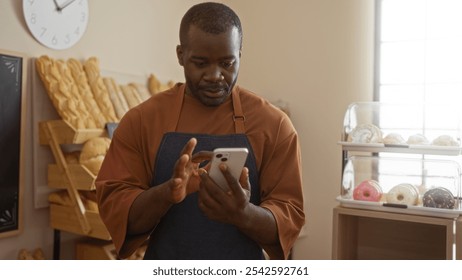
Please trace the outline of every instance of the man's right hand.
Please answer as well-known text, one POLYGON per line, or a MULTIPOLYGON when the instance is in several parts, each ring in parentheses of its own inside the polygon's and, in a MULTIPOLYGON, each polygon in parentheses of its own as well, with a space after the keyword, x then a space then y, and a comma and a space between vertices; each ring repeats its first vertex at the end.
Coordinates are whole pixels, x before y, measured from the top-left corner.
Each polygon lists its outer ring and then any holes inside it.
POLYGON ((185 145, 179 158, 175 164, 173 172, 172 178, 158 186, 149 188, 138 196, 134 201, 129 212, 128 226, 127 233, 134 235, 148 232, 152 230, 172 205, 183 201, 188 194, 195 192, 199 190, 199 184, 200 180, 198 172, 199 165, 202 161, 211 159, 212 152, 202 151, 192 155, 197 143, 197 139, 191 138, 185 145))
POLYGON ((205 151, 201 151, 193 155, 192 153, 197 144, 197 140, 195 138, 191 138, 185 145, 181 153, 180 157, 175 164, 172 178, 166 183, 170 185, 166 188, 169 193, 167 195, 169 202, 176 204, 184 200, 188 194, 198 191, 200 181, 198 171, 200 163, 206 160, 210 160, 213 153, 205 151))

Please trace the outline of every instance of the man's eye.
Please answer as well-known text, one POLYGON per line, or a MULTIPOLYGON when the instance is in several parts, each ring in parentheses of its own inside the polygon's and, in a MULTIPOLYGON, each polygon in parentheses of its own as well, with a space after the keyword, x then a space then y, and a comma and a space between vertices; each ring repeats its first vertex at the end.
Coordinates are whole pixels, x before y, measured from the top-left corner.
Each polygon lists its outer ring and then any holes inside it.
POLYGON ((234 64, 234 62, 224 62, 222 63, 223 67, 227 68, 231 68, 234 64))
POLYGON ((202 67, 206 66, 206 62, 198 61, 194 62, 194 64, 198 67, 202 67))

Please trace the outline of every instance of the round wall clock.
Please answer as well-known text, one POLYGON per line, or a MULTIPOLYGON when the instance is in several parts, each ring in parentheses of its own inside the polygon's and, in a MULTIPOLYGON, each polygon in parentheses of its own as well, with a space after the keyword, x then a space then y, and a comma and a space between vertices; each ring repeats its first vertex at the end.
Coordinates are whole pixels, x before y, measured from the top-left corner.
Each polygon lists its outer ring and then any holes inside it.
POLYGON ((23 0, 23 11, 25 20, 28 28, 36 40, 45 46, 53 49, 60 50, 69 48, 76 44, 82 37, 86 29, 89 16, 88 0, 23 0))

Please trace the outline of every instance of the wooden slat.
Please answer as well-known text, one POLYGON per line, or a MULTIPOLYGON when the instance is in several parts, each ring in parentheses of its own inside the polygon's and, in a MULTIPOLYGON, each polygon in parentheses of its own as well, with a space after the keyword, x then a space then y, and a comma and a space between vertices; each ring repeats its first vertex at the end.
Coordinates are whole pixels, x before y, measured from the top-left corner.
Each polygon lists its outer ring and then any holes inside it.
POLYGON ((39 122, 39 143, 42 145, 47 145, 49 144, 46 132, 48 126, 51 130, 51 131, 55 132, 55 138, 58 144, 82 144, 88 140, 95 137, 106 136, 107 138, 107 133, 105 129, 86 129, 76 130, 66 122, 62 120, 53 120, 49 121, 39 122))
POLYGON ((53 126, 53 122, 47 122, 44 130, 46 138, 47 139, 53 154, 57 162, 60 171, 66 175, 65 177, 68 183, 68 187, 67 190, 72 203, 75 207, 74 206, 74 211, 78 219, 78 221, 84 233, 88 233, 91 229, 88 221, 85 215, 85 208, 76 188, 71 178, 70 172, 68 167, 56 136, 61 134, 55 130, 55 126, 53 126))
MULTIPOLYGON (((78 190, 90 191, 95 190, 95 177, 88 169, 83 166, 79 164, 67 164, 70 173, 71 179, 74 183, 75 188, 78 190)), ((50 164, 48 167, 48 185, 50 188, 65 189, 69 187, 68 181, 66 178, 66 174, 63 172, 61 170, 57 164, 50 164)))
POLYGON ((100 239, 105 240, 111 240, 110 236, 100 217, 98 212, 88 210, 84 213, 89 224, 90 229, 88 232, 84 232, 81 226, 74 210, 75 207, 71 207, 54 204, 50 204, 50 224, 52 228, 57 229, 76 234, 83 235, 100 239))

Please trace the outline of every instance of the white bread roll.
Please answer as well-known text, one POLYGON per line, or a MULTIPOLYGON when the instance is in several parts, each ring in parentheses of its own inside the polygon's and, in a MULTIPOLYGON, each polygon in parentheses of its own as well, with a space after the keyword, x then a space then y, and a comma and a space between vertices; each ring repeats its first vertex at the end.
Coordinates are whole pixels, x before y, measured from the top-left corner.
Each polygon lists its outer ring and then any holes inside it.
POLYGON ((98 173, 105 156, 109 148, 111 140, 106 137, 95 137, 86 141, 83 146, 80 155, 79 162, 84 166, 91 172, 96 176, 98 173))

